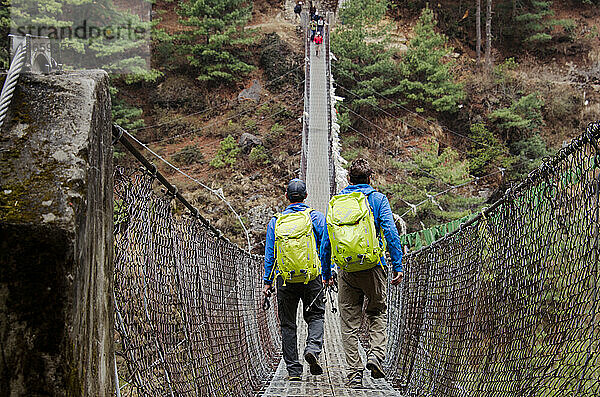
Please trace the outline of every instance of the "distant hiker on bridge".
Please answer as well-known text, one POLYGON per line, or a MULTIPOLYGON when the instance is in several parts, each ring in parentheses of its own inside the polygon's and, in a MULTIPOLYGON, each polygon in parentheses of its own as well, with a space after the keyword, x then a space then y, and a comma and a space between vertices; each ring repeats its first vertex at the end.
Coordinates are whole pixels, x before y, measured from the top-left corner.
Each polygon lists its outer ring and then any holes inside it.
POLYGON ((317 30, 317 21, 313 20, 311 20, 309 26, 311 34, 311 36, 310 40, 313 41, 317 30))
POLYGON ((298 1, 295 6, 294 8, 294 12, 296 16, 297 20, 299 18, 301 13, 302 9, 303 2, 302 1, 298 1))
POLYGON ((323 42, 323 38, 321 35, 321 33, 317 32, 316 36, 314 37, 315 49, 315 54, 318 58, 319 56, 319 50, 320 46, 323 42))
POLYGON ((314 6, 312 1, 311 0, 309 9, 310 19, 313 20, 314 20, 314 16, 316 15, 316 7, 314 6))
POLYGON ((324 36, 324 28, 325 22, 323 16, 319 16, 317 22, 317 31, 322 35, 320 36, 324 36))
POLYGON ((278 311, 282 337, 283 355, 290 381, 301 381, 304 366, 298 361, 296 322, 298 304, 301 299, 304 307, 303 317, 308 326, 308 334, 304 355, 305 360, 309 363, 311 375, 319 375, 324 372, 318 360, 323 344, 325 306, 322 294, 322 266, 318 255, 319 249, 326 235, 325 216, 320 212, 312 209, 303 203, 307 195, 305 183, 299 179, 292 179, 287 186, 286 195, 291 204, 281 213, 274 216, 268 224, 266 237, 264 267, 264 285, 263 292, 266 297, 270 296, 274 279, 276 278, 278 311))
POLYGON ((392 261, 392 285, 396 285, 401 281, 403 274, 401 245, 389 202, 385 195, 376 191, 370 184, 370 178, 373 172, 367 160, 360 158, 352 162, 349 169, 349 185, 330 200, 326 216, 328 236, 322 243, 320 256, 323 264, 323 281, 331 285, 333 281, 329 273, 331 261, 339 268, 338 276, 339 290, 338 301, 341 323, 342 341, 347 363, 348 386, 360 387, 362 383, 364 365, 359 355, 358 344, 358 332, 361 324, 363 303, 367 298, 367 304, 365 312, 369 327, 369 337, 370 349, 367 354, 367 366, 373 378, 385 378, 382 365, 385 357, 386 345, 386 313, 387 309, 386 298, 387 271, 385 257, 386 240, 392 261))

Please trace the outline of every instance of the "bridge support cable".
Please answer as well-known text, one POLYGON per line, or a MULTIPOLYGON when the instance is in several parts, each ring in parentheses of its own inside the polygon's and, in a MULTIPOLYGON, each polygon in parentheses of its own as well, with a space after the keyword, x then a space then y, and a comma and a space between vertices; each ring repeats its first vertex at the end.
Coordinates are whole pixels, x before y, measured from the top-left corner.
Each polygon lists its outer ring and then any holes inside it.
POLYGON ((388 297, 390 332, 385 367, 391 381, 408 396, 432 395, 561 395, 574 392, 581 396, 594 396, 600 393, 600 329, 598 325, 598 251, 600 160, 600 123, 589 125, 586 132, 545 162, 522 182, 510 190, 498 201, 453 232, 430 245, 406 256, 404 281, 399 289, 391 289, 388 297))
POLYGON ((0 95, 0 127, 2 127, 5 118, 7 114, 10 103, 14 93, 14 90, 18 81, 18 78, 24 65, 27 51, 27 47, 25 43, 18 45, 11 63, 0 95))

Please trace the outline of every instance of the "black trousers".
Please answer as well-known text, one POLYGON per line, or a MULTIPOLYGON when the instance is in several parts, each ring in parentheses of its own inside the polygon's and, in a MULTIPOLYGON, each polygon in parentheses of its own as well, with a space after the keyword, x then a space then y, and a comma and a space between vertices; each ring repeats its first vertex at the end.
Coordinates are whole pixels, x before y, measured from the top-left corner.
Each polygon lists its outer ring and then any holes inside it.
POLYGON ((308 326, 308 334, 304 354, 311 352, 318 357, 322 349, 323 341, 325 304, 324 299, 325 292, 321 292, 323 284, 320 276, 306 284, 302 283, 288 283, 284 286, 281 276, 277 278, 277 299, 282 338, 283 356, 289 376, 302 376, 303 367, 298 358, 297 339, 297 323, 296 323, 298 304, 301 299, 303 303, 303 317, 308 326), (306 310, 319 294, 319 296, 309 311, 306 310))

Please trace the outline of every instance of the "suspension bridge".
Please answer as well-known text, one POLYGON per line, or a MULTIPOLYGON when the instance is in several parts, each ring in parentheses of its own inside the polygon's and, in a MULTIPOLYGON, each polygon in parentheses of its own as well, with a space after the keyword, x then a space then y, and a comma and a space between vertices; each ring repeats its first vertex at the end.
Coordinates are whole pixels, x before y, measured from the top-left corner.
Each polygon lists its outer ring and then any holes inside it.
MULTIPOLYGON (((146 171, 117 169, 114 173, 114 300, 117 395, 132 396, 583 396, 600 396, 600 257, 600 124, 590 124, 586 130, 492 205, 437 242, 405 255, 403 284, 388 289, 388 342, 385 364, 386 379, 374 381, 366 374, 363 388, 346 388, 338 315, 327 310, 324 350, 321 359, 326 372, 318 377, 305 373, 301 382, 289 382, 280 355, 281 346, 275 307, 264 309, 261 288, 263 258, 235 245, 212 226, 132 144, 133 137, 118 126, 113 127, 114 143, 121 142, 143 165, 146 171), (190 211, 183 216, 173 214, 172 200, 178 200, 190 211), (164 185, 167 194, 157 194, 156 184, 164 185)), ((305 90, 300 175, 307 181, 310 205, 324 212, 329 197, 341 188, 343 173, 339 159, 328 24, 319 57, 305 32, 305 90)), ((95 319, 110 313, 99 301, 90 318, 77 319, 86 331, 80 334, 101 335, 95 319)), ((100 277, 75 272, 75 279, 99 278, 97 291, 82 282, 78 297, 84 300, 111 289, 100 277)), ((111 350, 95 355, 94 363, 81 359, 85 372, 108 378, 101 357, 111 356, 111 350)), ((90 167, 91 186, 104 186, 101 181, 113 182, 101 169, 90 167)), ((2 227, 3 249, 24 244, 11 238, 12 228, 2 227)), ((100 235, 100 226, 90 233, 90 253, 95 249, 94 238, 100 235)), ((23 264, 36 251, 19 248, 23 264)), ((9 100, 2 99, 2 118, 9 113, 9 100)), ((2 159, 19 156, 3 146, 2 159)), ((92 201, 97 215, 111 212, 92 201)), ((89 106, 89 113, 100 119, 103 112, 89 106)), ((306 332, 299 317, 299 344, 306 332)), ((90 148, 100 148, 102 137, 95 137, 90 148)), ((88 351, 97 351, 100 342, 95 338, 88 351)), ((73 142, 73 151, 79 153, 82 142, 73 142)), ((44 307, 42 302, 31 302, 31 308, 44 307)), ((53 201, 43 201, 43 206, 53 208, 53 201)), ((16 77, 7 85, 14 88, 16 77)))
MULTIPOLYGON (((157 396, 478 396, 594 396, 600 394, 600 331, 598 314, 600 193, 600 127, 591 124, 588 130, 494 204, 455 231, 430 246, 405 256, 405 279, 400 287, 388 289, 388 342, 385 369, 388 379, 375 381, 366 375, 363 389, 346 388, 338 315, 327 311, 324 349, 321 360, 326 372, 320 376, 305 374, 301 382, 289 382, 280 354, 276 310, 263 310, 260 289, 262 257, 250 254, 228 241, 189 205, 190 215, 180 219, 172 215, 169 202, 178 196, 175 188, 165 181, 169 194, 163 197, 152 192, 155 173, 116 173, 116 193, 119 212, 115 226, 116 258, 115 289, 120 355, 128 370, 118 376, 128 382, 120 387, 124 393, 157 396)), ((340 169, 336 153, 336 135, 329 46, 329 24, 325 26, 322 54, 318 56, 307 32, 305 38, 305 105, 300 173, 307 183, 309 205, 324 212, 330 195, 337 192, 340 169)), ((307 332, 299 315, 299 345, 307 332)))

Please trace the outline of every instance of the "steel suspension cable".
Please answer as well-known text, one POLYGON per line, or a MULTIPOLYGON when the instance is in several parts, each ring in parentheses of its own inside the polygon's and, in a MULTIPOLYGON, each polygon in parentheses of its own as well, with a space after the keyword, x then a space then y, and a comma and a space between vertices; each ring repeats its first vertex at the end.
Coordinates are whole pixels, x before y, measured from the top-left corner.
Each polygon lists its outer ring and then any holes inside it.
POLYGON ((3 124, 6 117, 11 100, 20 74, 25 62, 26 51, 27 47, 25 43, 23 43, 18 46, 8 71, 7 76, 0 94, 0 128, 3 124))

